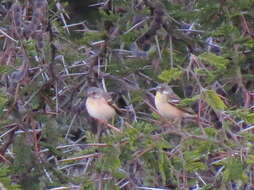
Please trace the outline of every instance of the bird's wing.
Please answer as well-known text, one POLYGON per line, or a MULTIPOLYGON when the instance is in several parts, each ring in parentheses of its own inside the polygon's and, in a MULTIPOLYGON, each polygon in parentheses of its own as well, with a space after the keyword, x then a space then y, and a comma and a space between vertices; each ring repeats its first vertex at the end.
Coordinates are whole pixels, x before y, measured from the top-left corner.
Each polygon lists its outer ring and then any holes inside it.
POLYGON ((180 98, 175 94, 171 94, 169 95, 168 96, 168 103, 172 104, 173 105, 178 106, 176 105, 180 103, 180 98))
POLYGON ((194 114, 192 110, 185 109, 181 107, 178 106, 181 100, 176 94, 171 94, 169 95, 168 96, 168 103, 182 111, 188 114, 192 115, 194 114))
POLYGON ((108 103, 112 102, 112 98, 111 93, 105 92, 103 95, 103 96, 108 103))
POLYGON ((111 95, 113 93, 107 93, 107 91, 104 95, 105 98, 108 104, 115 110, 117 114, 122 115, 123 114, 123 110, 120 108, 114 103, 111 95))

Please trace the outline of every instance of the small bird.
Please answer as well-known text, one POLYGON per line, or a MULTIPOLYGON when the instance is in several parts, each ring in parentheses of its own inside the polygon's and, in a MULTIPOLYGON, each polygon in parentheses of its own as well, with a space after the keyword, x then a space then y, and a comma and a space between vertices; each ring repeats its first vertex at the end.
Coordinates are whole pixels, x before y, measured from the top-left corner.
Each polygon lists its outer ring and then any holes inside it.
POLYGON ((174 120, 180 120, 187 117, 192 118, 196 116, 192 114, 185 110, 176 107, 176 104, 179 103, 180 99, 167 84, 161 84, 156 88, 157 90, 155 97, 155 105, 159 114, 163 117, 167 119, 174 120))
POLYGON ((99 88, 95 87, 90 87, 87 92, 88 97, 86 101, 86 107, 89 115, 94 118, 104 122, 107 122, 108 120, 113 118, 116 114, 116 112, 113 106, 112 107, 109 103, 111 99, 110 95, 103 90, 99 88))

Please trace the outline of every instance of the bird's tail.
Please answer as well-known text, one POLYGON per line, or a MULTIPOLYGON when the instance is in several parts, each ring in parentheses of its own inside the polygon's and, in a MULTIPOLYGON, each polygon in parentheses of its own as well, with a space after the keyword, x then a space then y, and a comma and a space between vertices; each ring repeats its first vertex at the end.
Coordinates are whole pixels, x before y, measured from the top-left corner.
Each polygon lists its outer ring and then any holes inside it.
POLYGON ((195 114, 185 113, 184 118, 187 119, 191 120, 197 123, 209 124, 209 122, 207 120, 203 119, 202 118, 197 115, 199 114, 195 114))

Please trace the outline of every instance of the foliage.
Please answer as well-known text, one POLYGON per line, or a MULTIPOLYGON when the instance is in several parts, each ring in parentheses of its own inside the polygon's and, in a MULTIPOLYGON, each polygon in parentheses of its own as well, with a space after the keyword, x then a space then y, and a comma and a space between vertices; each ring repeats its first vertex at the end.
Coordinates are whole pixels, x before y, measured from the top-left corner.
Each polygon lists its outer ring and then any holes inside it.
POLYGON ((19 190, 20 188, 20 186, 16 184, 12 183, 12 181, 9 176, 11 175, 10 167, 9 169, 8 167, 1 164, 0 167, 0 183, 1 181, 0 185, 1 189, 5 190, 4 188, 8 189, 9 190, 19 190))
POLYGON ((204 99, 207 103, 209 105, 216 111, 217 110, 225 110, 226 106, 217 93, 211 90, 207 90, 203 91, 202 95, 204 99))
POLYGON ((253 187, 252 177, 254 160, 253 144, 254 140, 253 128, 254 118, 253 108, 254 100, 253 66, 254 34, 253 9, 254 1, 250 0, 220 1, 198 0, 194 1, 164 0, 94 1, 55 1, 37 0, 31 1, 9 0, 0 2, 0 175, 0 188, 13 189, 103 189, 107 190, 122 189, 128 190, 145 188, 176 189, 244 189, 253 187), (94 120, 88 115, 85 106, 87 88, 92 86, 102 87, 110 91, 115 103, 120 107, 118 116, 114 121, 104 124, 94 120), (172 86, 176 94, 181 98, 179 107, 191 107, 194 114, 189 118, 169 121, 159 115, 154 107, 153 88, 159 83, 166 83, 172 86), (86 6, 85 11, 79 11, 79 7, 75 7, 75 3, 86 6))
POLYGON ((179 79, 180 75, 181 77, 182 72, 181 70, 176 68, 173 68, 169 70, 163 70, 161 74, 157 77, 160 79, 164 82, 168 82, 167 83, 171 82, 172 79, 176 80, 179 79))

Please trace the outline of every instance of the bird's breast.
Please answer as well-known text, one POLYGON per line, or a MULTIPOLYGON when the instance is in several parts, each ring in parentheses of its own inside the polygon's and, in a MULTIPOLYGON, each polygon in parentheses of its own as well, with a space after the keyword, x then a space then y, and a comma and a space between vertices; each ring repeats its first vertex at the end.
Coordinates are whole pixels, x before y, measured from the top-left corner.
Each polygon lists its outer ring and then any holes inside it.
POLYGON ((155 97, 155 105, 159 114, 164 117, 170 119, 181 118, 183 116, 183 112, 181 110, 174 106, 168 103, 168 101, 167 96, 162 94, 158 92, 155 97))
POLYGON ((89 97, 86 101, 86 107, 89 115, 92 117, 97 119, 106 121, 114 117, 115 113, 116 115, 114 108, 111 107, 105 100, 106 99, 101 98, 97 98, 97 99, 89 97))

